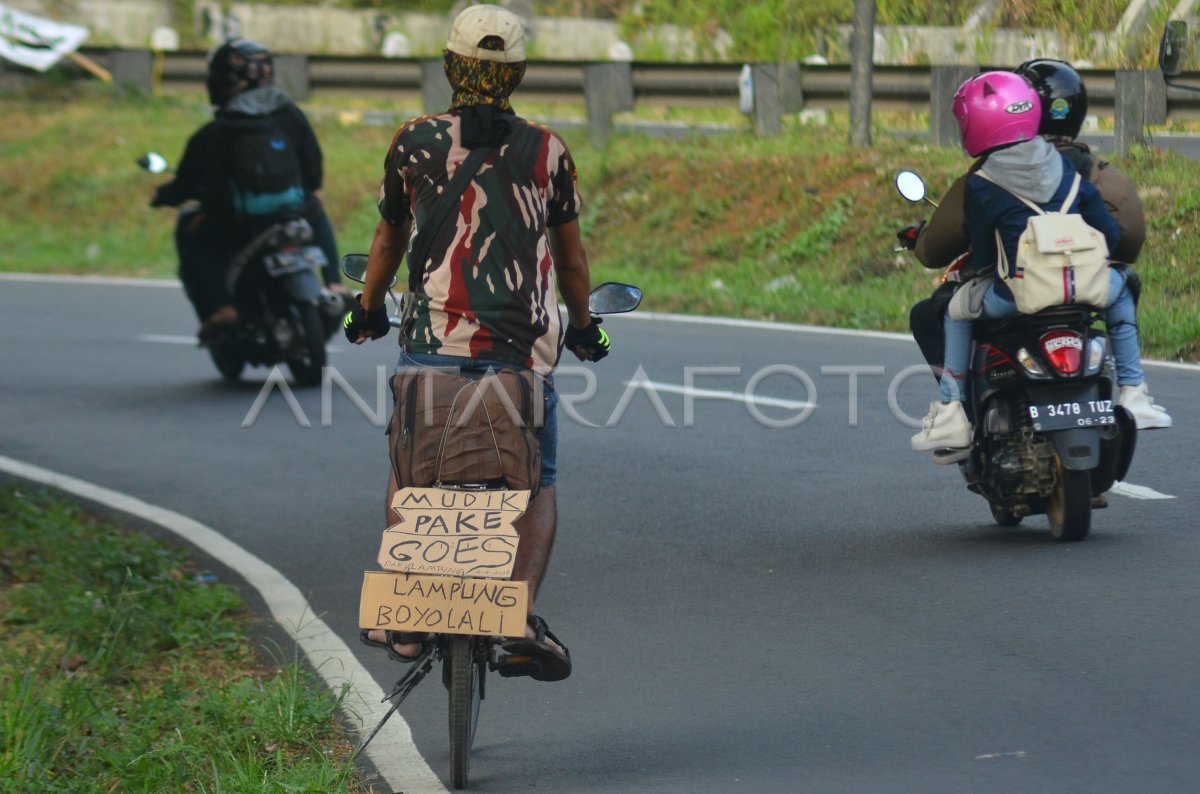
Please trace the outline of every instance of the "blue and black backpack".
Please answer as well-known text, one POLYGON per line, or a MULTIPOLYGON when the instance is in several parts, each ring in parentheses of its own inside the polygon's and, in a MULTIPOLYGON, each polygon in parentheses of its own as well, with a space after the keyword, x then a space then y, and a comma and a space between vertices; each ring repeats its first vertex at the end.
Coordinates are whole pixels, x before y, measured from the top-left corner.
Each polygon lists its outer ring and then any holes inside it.
POLYGON ((230 145, 229 174, 232 194, 231 199, 235 214, 242 217, 261 217, 299 211, 303 207, 305 196, 299 152, 274 115, 263 117, 258 123, 239 125, 230 145))

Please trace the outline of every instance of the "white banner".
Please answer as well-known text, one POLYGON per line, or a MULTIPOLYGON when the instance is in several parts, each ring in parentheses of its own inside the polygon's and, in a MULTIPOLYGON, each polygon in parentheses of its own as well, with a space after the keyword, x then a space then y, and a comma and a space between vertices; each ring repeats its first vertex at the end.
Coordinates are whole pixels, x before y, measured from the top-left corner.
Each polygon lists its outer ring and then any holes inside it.
POLYGON ((85 27, 60 23, 30 15, 0 4, 0 57, 14 63, 43 72, 50 68, 62 58, 74 52, 90 34, 85 27))

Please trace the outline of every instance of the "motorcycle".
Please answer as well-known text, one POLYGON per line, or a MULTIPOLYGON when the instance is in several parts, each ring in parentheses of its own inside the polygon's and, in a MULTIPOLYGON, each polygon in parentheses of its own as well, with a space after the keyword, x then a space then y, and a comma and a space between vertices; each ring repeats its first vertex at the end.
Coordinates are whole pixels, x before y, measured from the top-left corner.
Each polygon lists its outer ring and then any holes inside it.
MULTIPOLYGON (((965 407, 973 427, 972 447, 958 464, 969 490, 987 499, 994 519, 1001 526, 1015 526, 1028 515, 1047 514, 1053 538, 1062 542, 1082 541, 1090 531, 1092 509, 1106 507, 1105 493, 1128 472, 1136 444, 1136 424, 1130 413, 1116 403, 1118 392, 1115 362, 1105 331, 1096 326, 1100 310, 1090 306, 1068 305, 1049 308, 1035 314, 976 320, 965 407)), ((902 196, 912 202, 927 201, 924 181, 908 170, 897 177, 896 184, 902 196)))
MULTIPOLYGON (((226 380, 237 381, 246 364, 268 366, 285 363, 299 386, 319 385, 326 360, 325 342, 337 331, 344 308, 342 300, 322 289, 318 271, 328 262, 322 250, 314 244, 314 234, 308 222, 297 216, 282 216, 264 228, 233 256, 225 272, 228 291, 238 312, 239 322, 218 328, 202 337, 199 344, 207 349, 217 369, 226 380)), ((152 152, 138 158, 138 166, 155 175, 171 170, 162 155, 152 152)), ((178 211, 181 220, 200 211, 197 206, 185 206, 178 211)))

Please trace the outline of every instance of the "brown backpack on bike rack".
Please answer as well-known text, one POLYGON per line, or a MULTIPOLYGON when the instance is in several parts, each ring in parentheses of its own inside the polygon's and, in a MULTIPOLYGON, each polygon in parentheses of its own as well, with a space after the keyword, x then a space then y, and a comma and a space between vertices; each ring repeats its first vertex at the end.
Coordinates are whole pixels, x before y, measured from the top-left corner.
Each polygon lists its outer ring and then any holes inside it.
POLYGON ((539 376, 528 370, 503 369, 482 371, 475 377, 429 367, 409 367, 394 375, 392 384, 395 407, 388 430, 390 458, 400 488, 468 484, 486 484, 537 493, 540 484, 541 454, 537 435, 544 423, 544 387, 539 376))

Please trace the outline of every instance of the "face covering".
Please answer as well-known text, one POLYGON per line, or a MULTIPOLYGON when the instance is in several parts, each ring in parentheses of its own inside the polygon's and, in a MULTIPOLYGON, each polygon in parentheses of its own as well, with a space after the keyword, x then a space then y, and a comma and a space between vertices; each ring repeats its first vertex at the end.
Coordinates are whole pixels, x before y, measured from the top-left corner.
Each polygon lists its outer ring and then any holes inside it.
POLYGON ((513 113, 509 97, 523 79, 527 62, 504 63, 470 58, 446 51, 444 55, 445 73, 453 89, 451 111, 462 111, 462 143, 468 148, 499 145, 511 130, 508 120, 500 115, 513 113))
POLYGON ((493 106, 504 112, 513 112, 508 98, 521 82, 526 69, 526 62, 505 63, 465 57, 447 50, 444 55, 444 67, 447 78, 454 91, 451 109, 488 105, 493 106))

